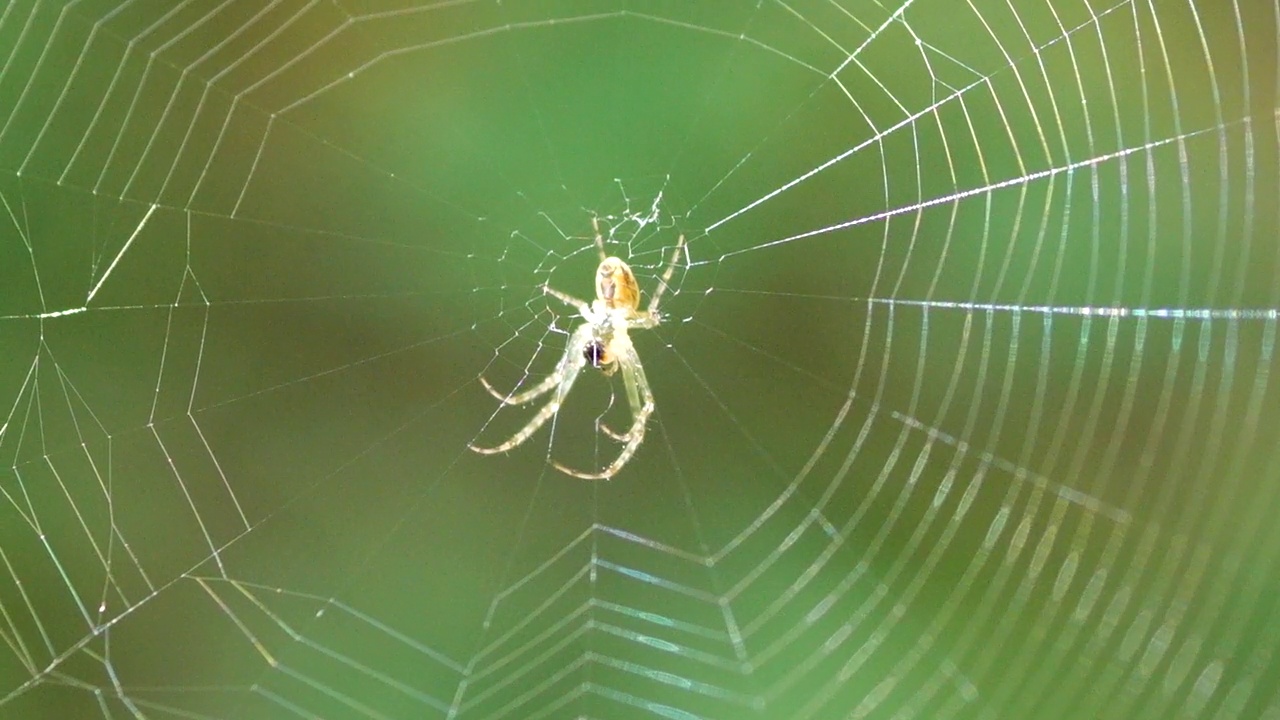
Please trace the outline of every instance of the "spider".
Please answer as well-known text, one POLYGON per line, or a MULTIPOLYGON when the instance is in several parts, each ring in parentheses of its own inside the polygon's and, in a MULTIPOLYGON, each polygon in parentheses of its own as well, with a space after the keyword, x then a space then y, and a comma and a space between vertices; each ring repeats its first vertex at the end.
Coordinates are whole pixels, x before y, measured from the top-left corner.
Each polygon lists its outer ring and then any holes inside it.
POLYGON ((641 294, 634 274, 628 264, 619 258, 606 254, 597 219, 592 219, 595 243, 601 259, 595 274, 596 299, 590 304, 544 284, 541 290, 577 310, 585 322, 573 331, 563 355, 552 373, 527 391, 505 395, 499 392, 482 375, 480 379, 487 391, 506 405, 522 405, 551 392, 551 398, 524 427, 503 443, 492 447, 469 446, 475 453, 490 454, 505 452, 523 443, 560 410, 582 368, 589 364, 609 376, 621 370, 633 419, 630 430, 618 434, 602 424, 601 430, 611 438, 625 444, 620 454, 610 465, 596 473, 581 472, 552 461, 554 467, 565 474, 584 479, 609 479, 616 475, 635 453, 644 439, 645 426, 656 405, 638 354, 629 336, 631 329, 651 329, 659 324, 658 304, 673 273, 686 239, 681 235, 646 309, 640 310, 641 294))

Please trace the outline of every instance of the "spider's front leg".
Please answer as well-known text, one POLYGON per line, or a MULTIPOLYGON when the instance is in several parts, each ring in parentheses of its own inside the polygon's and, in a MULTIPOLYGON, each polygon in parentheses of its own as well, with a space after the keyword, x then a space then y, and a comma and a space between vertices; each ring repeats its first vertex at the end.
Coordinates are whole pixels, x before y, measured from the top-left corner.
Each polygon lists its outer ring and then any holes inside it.
POLYGON ((624 443, 629 441, 631 436, 630 432, 624 433, 618 433, 603 423, 602 421, 599 425, 601 432, 616 442, 624 443))
POLYGON ((628 388, 629 399, 632 404, 633 420, 632 426, 625 434, 617 435, 617 439, 625 439, 625 445, 619 456, 605 469, 597 473, 587 473, 570 468, 558 462, 552 464, 563 473, 583 479, 594 480, 598 479, 607 480, 616 475, 635 453, 643 441, 647 422, 655 407, 654 399, 646 378, 638 355, 633 347, 628 344, 618 352, 618 364, 628 388))
POLYGON ((545 378, 532 388, 518 393, 503 394, 499 391, 482 375, 479 379, 486 390, 505 405, 521 405, 533 400, 549 391, 558 384, 561 380, 558 370, 545 378))
MULTIPOLYGON (((494 447, 483 447, 472 444, 468 447, 475 452, 483 454, 493 454, 505 452, 523 443, 551 418, 557 414, 585 363, 583 352, 593 337, 591 325, 585 324, 576 329, 555 371, 531 390, 505 400, 505 404, 516 404, 516 400, 526 401, 548 391, 552 387, 556 388, 552 398, 539 410, 527 424, 506 441, 494 447)), ((488 388, 488 383, 482 380, 488 388)))
MULTIPOLYGON (((532 388, 522 392, 505 394, 497 390, 485 377, 481 376, 480 381, 488 392, 506 405, 522 405, 535 399, 549 391, 561 381, 561 372, 564 366, 563 357, 555 372, 544 379, 532 388)), ((591 320, 590 306, 584 302, 544 284, 542 287, 545 294, 553 296, 578 310, 586 320, 591 320)), ((575 341, 571 339, 571 344, 575 341)))
MULTIPOLYGON (((647 382, 644 375, 643 368, 639 363, 639 358, 628 336, 620 336, 615 346, 620 358, 632 358, 630 371, 624 366, 622 375, 629 405, 634 417, 642 407, 640 383, 644 383, 644 393, 648 392, 647 382)), ((637 430, 635 426, 624 433, 617 432, 603 423, 600 423, 600 428, 603 433, 615 441, 625 443, 629 441, 637 430)), ((612 366, 611 370, 623 365, 624 361, 620 360, 612 366)), ((639 432, 643 432, 642 426, 639 432)))

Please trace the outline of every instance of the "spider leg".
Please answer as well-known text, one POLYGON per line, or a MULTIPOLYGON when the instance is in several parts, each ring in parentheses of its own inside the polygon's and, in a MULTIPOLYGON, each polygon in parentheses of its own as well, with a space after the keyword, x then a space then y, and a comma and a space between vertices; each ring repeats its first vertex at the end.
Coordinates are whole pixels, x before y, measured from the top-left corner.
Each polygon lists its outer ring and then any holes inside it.
MULTIPOLYGON (((641 366, 638 374, 623 372, 623 378, 628 400, 633 416, 637 413, 637 408, 641 407, 640 395, 638 383, 644 380, 643 369, 641 366)), ((628 442, 635 430, 634 426, 625 433, 618 433, 602 423, 599 426, 604 434, 618 442, 628 442)), ((629 352, 638 361, 638 355, 628 340, 626 346, 620 350, 625 354, 629 352)))
POLYGON ((627 442, 629 439, 629 433, 619 433, 613 430, 602 422, 599 426, 602 433, 614 440, 618 442, 627 442))
MULTIPOLYGON (((630 431, 623 433, 618 432, 614 430, 602 421, 597 421, 597 426, 602 433, 615 441, 624 443, 627 442, 630 436, 630 431)), ((624 372, 623 378, 627 388, 629 405, 634 415, 634 409, 638 404, 636 398, 637 389, 634 382, 634 375, 629 375, 624 372)), ((616 362, 609 366, 608 370, 604 371, 606 375, 610 375, 619 368, 616 362)))
MULTIPOLYGON (((488 392, 506 405, 521 405, 533 400, 549 391, 561 381, 565 358, 562 358, 555 372, 545 378, 533 387, 523 392, 506 394, 500 392, 484 377, 480 376, 480 381, 488 392)), ((588 312, 588 305, 584 302, 566 294, 544 285, 544 293, 552 295, 572 306, 576 307, 583 313, 588 312)), ((585 348, 585 341, 581 347, 585 348)), ((575 339, 570 340, 571 345, 575 339)))
POLYGON ((583 317, 590 319, 590 306, 586 302, 569 295, 544 284, 543 289, 544 293, 555 297, 570 306, 576 308, 583 317))
POLYGON ((685 247, 685 236, 681 234, 673 251, 669 262, 665 270, 659 279, 659 285, 652 296, 647 309, 647 313, 656 319, 659 302, 662 296, 668 287, 669 280, 673 274, 680 255, 685 247))
POLYGON ((527 424, 506 441, 494 447, 481 447, 474 444, 469 445, 469 449, 480 454, 493 454, 505 452, 519 445, 525 441, 558 412, 574 383, 585 362, 583 351, 592 336, 592 326, 584 324, 575 331, 555 371, 531 390, 521 394, 536 393, 528 399, 548 391, 540 388, 551 380, 556 389, 552 397, 531 419, 527 424))
POLYGON ((594 239, 599 255, 601 262, 607 257, 607 253, 604 247, 604 242, 603 237, 599 228, 598 217, 594 216, 592 218, 592 223, 594 234, 594 239))
POLYGON ((557 371, 552 373, 530 389, 517 393, 504 394, 497 390, 485 377, 481 376, 480 381, 486 390, 505 405, 521 405, 533 400, 549 391, 562 380, 558 366, 557 371))
POLYGON ((626 439, 626 444, 618 457, 605 469, 597 473, 587 473, 570 468, 558 462, 551 462, 556 469, 566 474, 583 479, 594 480, 607 480, 616 475, 635 453, 644 439, 645 425, 655 406, 653 397, 638 355, 633 347, 628 346, 618 351, 618 361, 628 388, 628 395, 632 405, 633 423, 629 431, 618 437, 626 439))

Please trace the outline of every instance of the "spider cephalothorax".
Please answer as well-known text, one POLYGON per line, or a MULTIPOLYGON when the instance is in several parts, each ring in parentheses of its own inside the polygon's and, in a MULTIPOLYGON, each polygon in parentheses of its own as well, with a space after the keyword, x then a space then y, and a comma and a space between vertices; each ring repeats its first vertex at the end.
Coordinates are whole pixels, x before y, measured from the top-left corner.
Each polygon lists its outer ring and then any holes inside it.
POLYGON ((615 433, 601 426, 606 435, 624 444, 622 452, 608 467, 597 473, 586 473, 571 469, 553 461, 553 465, 564 473, 586 479, 608 479, 615 475, 637 451, 644 437, 645 425, 654 408, 654 400, 638 355, 629 337, 629 329, 656 327, 659 323, 658 303, 667 287, 684 245, 684 236, 680 236, 672 256, 646 309, 639 310, 641 298, 636 278, 629 265, 618 257, 606 256, 597 221, 593 219, 596 243, 601 259, 596 272, 596 299, 590 304, 545 285, 544 292, 577 309, 584 322, 575 329, 555 370, 530 390, 508 395, 499 394, 482 376, 480 381, 490 393, 507 405, 524 404, 550 392, 553 398, 520 430, 502 444, 488 448, 471 445, 471 450, 485 454, 504 452, 521 444, 558 412, 582 368, 588 364, 608 375, 621 370, 634 420, 626 433, 615 433))
POLYGON ((606 375, 612 375, 617 369, 616 359, 608 352, 608 341, 600 339, 592 339, 584 349, 583 354, 585 361, 606 375))

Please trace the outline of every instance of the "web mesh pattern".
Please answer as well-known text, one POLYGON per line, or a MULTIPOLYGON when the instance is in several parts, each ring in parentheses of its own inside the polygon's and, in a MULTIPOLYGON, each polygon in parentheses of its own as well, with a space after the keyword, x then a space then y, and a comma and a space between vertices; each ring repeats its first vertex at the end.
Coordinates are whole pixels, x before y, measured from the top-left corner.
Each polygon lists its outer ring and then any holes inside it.
POLYGON ((0 9, 0 716, 24 718, 1279 718, 1280 464, 1277 17, 1275 2, 773 2, 190 0, 175 3, 15 0, 0 9), (621 381, 588 370, 548 426, 502 457, 466 450, 516 433, 535 409, 503 407, 481 387, 530 388, 552 371, 580 318, 542 287, 591 300, 596 222, 606 251, 629 260, 647 298, 683 235, 659 327, 633 333, 658 404, 639 454, 607 484, 564 477, 550 463, 602 468, 619 450, 601 427, 626 428, 630 414, 621 381))

